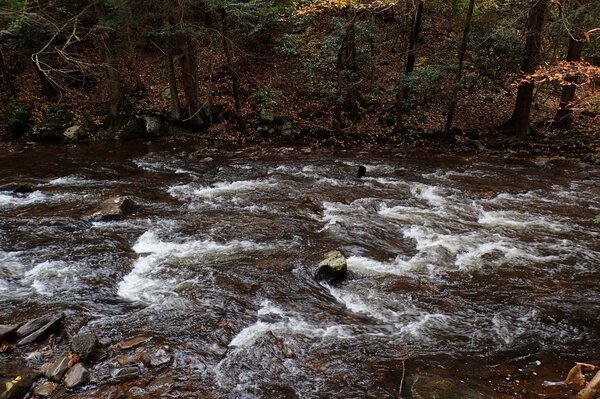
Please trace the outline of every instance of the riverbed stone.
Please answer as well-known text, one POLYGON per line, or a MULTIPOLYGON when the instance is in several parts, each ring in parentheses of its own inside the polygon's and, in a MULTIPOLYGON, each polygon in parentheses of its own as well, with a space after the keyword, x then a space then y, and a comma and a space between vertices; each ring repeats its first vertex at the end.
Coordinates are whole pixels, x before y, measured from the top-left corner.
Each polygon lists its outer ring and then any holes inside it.
POLYGON ((129 196, 116 196, 108 199, 99 204, 96 210, 88 219, 97 222, 114 221, 121 220, 136 209, 136 204, 133 198, 129 196))
POLYGON ((34 186, 30 184, 26 183, 16 183, 12 182, 14 183, 3 184, 5 185, 0 186, 0 191, 8 191, 17 194, 28 194, 32 193, 36 190, 34 186))
POLYGON ((27 345, 34 342, 42 337, 46 334, 58 324, 64 317, 64 313, 60 313, 53 316, 45 316, 41 318, 32 321, 21 327, 17 331, 17 336, 23 336, 27 332, 31 331, 35 326, 34 332, 31 333, 24 338, 17 342, 17 346, 22 346, 27 345), (40 326, 39 325, 42 321, 46 321, 46 323, 40 326))
POLYGON ((67 356, 63 356, 43 366, 44 374, 45 376, 54 381, 60 381, 66 372, 68 368, 69 359, 67 356))
POLYGON ((153 397, 161 397, 168 394, 170 390, 171 390, 175 383, 174 378, 170 375, 166 374, 157 377, 149 383, 146 387, 146 391, 153 395, 153 397))
POLYGON ((64 380, 64 383, 67 388, 74 388, 89 382, 90 378, 90 374, 88 370, 80 363, 76 363, 67 373, 64 380))
POLYGON ((410 399, 436 399, 440 398, 449 399, 491 399, 491 397, 460 381, 429 374, 419 374, 414 377, 410 390, 410 399))
POLYGON ((79 333, 72 338, 71 343, 71 349, 79 355, 80 359, 85 360, 92 353, 96 346, 98 342, 96 335, 92 333, 79 333))
POLYGON ((128 367, 115 369, 111 370, 110 374, 114 382, 120 383, 132 380, 138 378, 140 371, 140 367, 131 366, 133 367, 128 367))
POLYGON ((315 276, 316 281, 320 283, 322 282, 334 285, 340 284, 341 282, 345 280, 348 274, 347 269, 347 264, 345 256, 339 250, 334 250, 326 253, 323 260, 319 264, 315 276))
POLYGON ((151 337, 143 336, 139 336, 120 343, 119 347, 124 350, 133 348, 149 341, 153 338, 151 337))
POLYGON ((19 325, 15 324, 11 325, 0 325, 0 342, 6 338, 10 337, 11 335, 15 333, 19 325))
POLYGON ((50 381, 47 381, 40 383, 35 386, 33 391, 34 395, 42 397, 51 397, 58 387, 58 384, 50 381))

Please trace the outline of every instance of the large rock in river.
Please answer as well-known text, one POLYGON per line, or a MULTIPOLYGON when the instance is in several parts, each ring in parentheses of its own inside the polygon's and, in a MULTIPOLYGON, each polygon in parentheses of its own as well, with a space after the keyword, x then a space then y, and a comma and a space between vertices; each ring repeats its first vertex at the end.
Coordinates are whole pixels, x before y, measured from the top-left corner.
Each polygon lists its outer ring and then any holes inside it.
POLYGON ((136 204, 132 197, 126 196, 116 196, 118 197, 113 197, 106 200, 99 205, 94 213, 88 217, 88 220, 95 222, 106 221, 114 221, 123 219, 124 217, 133 212, 136 208, 136 204))
POLYGON ((345 280, 348 274, 347 269, 347 264, 345 256, 339 250, 334 250, 326 253, 323 260, 319 264, 319 266, 315 274, 316 281, 320 283, 324 282, 335 286, 345 280))

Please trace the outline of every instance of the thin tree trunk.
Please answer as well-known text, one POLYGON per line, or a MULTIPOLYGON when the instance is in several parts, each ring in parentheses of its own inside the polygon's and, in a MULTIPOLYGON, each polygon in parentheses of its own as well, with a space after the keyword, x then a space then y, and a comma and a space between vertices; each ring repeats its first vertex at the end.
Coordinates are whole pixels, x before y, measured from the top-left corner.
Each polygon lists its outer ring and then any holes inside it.
POLYGON ((9 98, 13 97, 15 93, 15 89, 10 76, 9 75, 8 70, 5 64, 4 59, 4 53, 0 47, 0 69, 1 81, 2 93, 6 93, 7 97, 9 98))
POLYGON ((356 57, 357 53, 356 47, 355 16, 352 16, 348 28, 345 40, 346 56, 346 63, 347 61, 346 70, 348 75, 347 79, 346 100, 350 114, 352 120, 357 120, 360 110, 359 105, 360 92, 359 94, 359 74, 357 61, 356 57))
MULTIPOLYGON (((545 15, 549 5, 549 0, 533 0, 531 8, 528 17, 526 28, 526 39, 524 60, 521 68, 523 73, 532 73, 539 64, 541 55, 541 44, 543 27, 545 20, 545 15)), ((513 114, 508 123, 509 129, 508 131, 521 136, 527 135, 530 130, 529 118, 531 111, 533 99, 534 84, 529 82, 524 82, 519 84, 518 91, 513 114)))
POLYGON ((451 97, 444 131, 449 132, 452 126, 458 100, 458 95, 462 78, 463 68, 467 49, 469 33, 473 15, 475 0, 470 0, 461 44, 459 52, 459 58, 457 74, 451 97))
POLYGON ((203 121, 200 112, 200 108, 198 80, 196 60, 191 41, 188 35, 180 32, 176 33, 177 46, 181 52, 181 70, 184 93, 186 98, 188 115, 189 120, 193 126, 198 127, 203 126, 203 121))
MULTIPOLYGON (((106 67, 106 71, 108 79, 108 90, 110 107, 109 116, 114 119, 118 117, 121 105, 123 101, 123 93, 120 75, 111 45, 115 41, 111 34, 103 30, 101 34, 103 44, 106 67)), ((106 16, 106 12, 102 3, 103 2, 97 2, 95 7, 98 18, 101 22, 106 16)))
POLYGON ((401 129, 403 126, 403 115, 408 109, 408 101, 410 89, 408 79, 413 72, 416 59, 416 51, 417 43, 420 32, 424 5, 424 0, 419 0, 417 4, 417 8, 413 17, 412 28, 410 33, 406 64, 403 76, 400 81, 396 95, 396 118, 395 125, 396 129, 401 129))
MULTIPOLYGON (((558 127, 569 127, 573 122, 573 113, 571 106, 575 98, 577 77, 567 77, 565 81, 572 83, 564 85, 563 88, 560 101, 559 108, 554 118, 554 125, 558 127)), ((580 61, 583 47, 583 40, 579 38, 570 37, 567 59, 568 62, 576 62, 580 61)))
POLYGON ((165 61, 166 65, 169 84, 170 104, 170 115, 171 119, 176 120, 181 120, 181 106, 178 93, 177 84, 175 73, 173 55, 173 51, 170 45, 171 44, 167 44, 167 49, 165 53, 165 61))
POLYGON ((223 44, 223 48, 226 58, 227 66, 231 76, 232 80, 232 91, 234 100, 235 112, 237 117, 239 117, 241 112, 240 89, 240 79, 238 74, 233 64, 233 58, 232 54, 231 47, 228 37, 227 21, 227 17, 225 9, 221 9, 221 32, 223 44))
POLYGON ((34 65, 38 78, 40 82, 42 93, 43 96, 50 99, 56 97, 58 93, 57 89, 55 87, 45 74, 35 65, 34 65))

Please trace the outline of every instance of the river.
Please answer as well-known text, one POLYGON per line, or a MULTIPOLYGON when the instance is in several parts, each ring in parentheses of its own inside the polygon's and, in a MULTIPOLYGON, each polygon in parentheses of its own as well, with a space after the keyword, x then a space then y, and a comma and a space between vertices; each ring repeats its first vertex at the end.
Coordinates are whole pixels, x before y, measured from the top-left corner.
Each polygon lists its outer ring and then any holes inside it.
MULTIPOLYGON (((540 397, 562 391, 543 382, 563 380, 574 361, 597 361, 600 356, 600 227, 591 221, 600 210, 598 177, 582 179, 577 164, 563 159, 540 167, 520 158, 435 156, 430 154, 301 153, 275 149, 198 149, 146 143, 120 144, 109 143, 66 147, 41 146, 0 153, 0 184, 16 181, 35 185, 36 191, 28 195, 0 194, 0 324, 21 321, 59 309, 67 314, 69 334, 81 325, 116 342, 141 334, 153 337, 152 345, 165 349, 174 360, 166 369, 182 382, 170 393, 175 397, 250 398, 398 398, 399 385, 416 373, 427 372, 460 379, 508 398, 526 391, 540 397), (337 288, 318 285, 312 276, 324 252, 337 248, 346 255, 351 277, 337 288), (140 207, 135 214, 122 221, 89 223, 82 218, 104 199, 117 195, 132 195, 140 207), (365 164, 368 175, 358 180, 355 170, 365 164)), ((92 396, 104 383, 100 381, 83 390, 92 396)))

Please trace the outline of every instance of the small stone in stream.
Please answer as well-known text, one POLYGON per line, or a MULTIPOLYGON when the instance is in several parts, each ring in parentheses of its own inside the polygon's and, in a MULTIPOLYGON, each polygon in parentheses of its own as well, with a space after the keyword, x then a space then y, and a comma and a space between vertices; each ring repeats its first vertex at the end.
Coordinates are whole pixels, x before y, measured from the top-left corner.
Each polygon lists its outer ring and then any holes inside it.
POLYGON ((149 355, 149 363, 151 367, 158 367, 166 364, 170 362, 171 360, 171 356, 166 353, 163 349, 159 349, 154 353, 149 355))
POLYGON ((487 399, 491 397, 467 385, 462 382, 438 376, 426 374, 419 374, 414 377, 410 391, 412 399, 429 399, 433 398, 456 399, 487 399))
MULTIPOLYGON (((45 324, 36 331, 17 342, 17 346, 21 346, 29 344, 34 342, 43 336, 47 333, 64 318, 64 314, 61 313, 51 318, 46 324, 45 324)), ((17 332, 19 333, 20 328, 17 332)))
POLYGON ((211 157, 206 157, 202 159, 197 162, 204 163, 208 163, 213 161, 213 158, 211 157))
POLYGON ((110 374, 114 382, 120 383, 132 380, 138 378, 140 370, 139 367, 128 367, 124 368, 116 369, 111 370, 110 374))
POLYGON ((128 349, 133 348, 149 341, 153 338, 152 337, 148 337, 140 336, 141 337, 136 337, 132 339, 122 342, 119 345, 120 349, 124 349, 124 350, 128 349))
POLYGON ((51 397, 56 390, 58 386, 58 384, 53 382, 47 381, 44 382, 37 385, 36 385, 33 391, 34 395, 44 397, 51 397))
POLYGON ((357 178, 361 178, 366 176, 366 172, 367 172, 366 168, 364 165, 360 165, 357 172, 357 178))
POLYGON ((346 279, 348 273, 346 259, 340 251, 334 250, 326 253, 324 259, 319 264, 319 266, 315 274, 316 281, 320 283, 324 282, 328 284, 337 285, 346 279))
POLYGON ((99 341, 98 341, 101 346, 108 346, 112 343, 112 339, 109 337, 102 337, 104 338, 100 338, 99 341))
POLYGON ((77 363, 68 371, 64 379, 64 383, 67 388, 73 388, 86 383, 90 381, 90 376, 89 372, 81 363, 77 363))
POLYGON ((134 399, 138 398, 141 399, 145 399, 149 397, 148 395, 149 393, 144 389, 138 386, 130 388, 127 392, 127 398, 134 399))
POLYGON ((45 376, 54 381, 60 381, 64 375, 68 368, 69 359, 67 356, 63 356, 43 366, 43 372, 45 376))
POLYGON ((20 325, 0 325, 0 341, 10 336, 16 331, 19 326, 20 325))
POLYGON ((97 344, 97 338, 95 334, 91 333, 80 333, 73 337, 71 343, 71 348, 74 352, 78 354, 81 359, 84 360, 92 353, 97 344))
POLYGON ((97 209, 92 215, 88 217, 88 220, 95 222, 101 222, 121 220, 128 214, 134 211, 136 207, 135 201, 130 196, 116 196, 118 197, 113 197, 106 200, 99 205, 97 209))
POLYGON ((146 387, 146 391, 153 395, 153 397, 161 397, 167 395, 172 388, 175 382, 172 376, 168 375, 163 375, 156 378, 149 383, 146 387))

